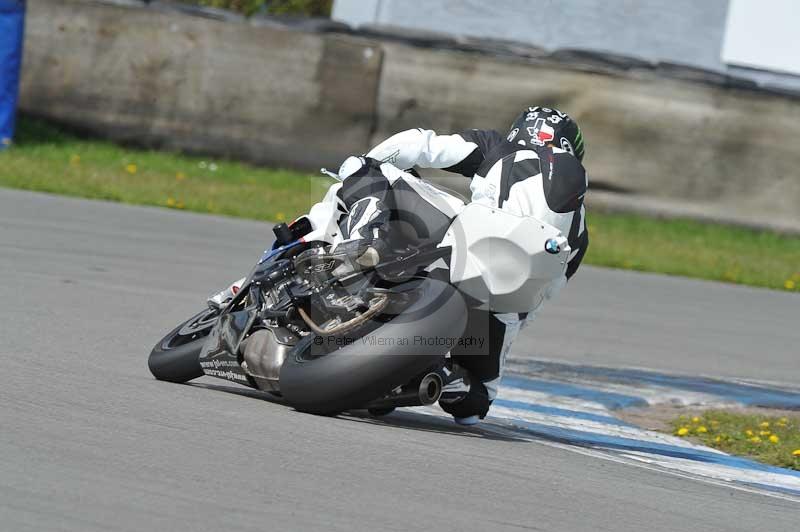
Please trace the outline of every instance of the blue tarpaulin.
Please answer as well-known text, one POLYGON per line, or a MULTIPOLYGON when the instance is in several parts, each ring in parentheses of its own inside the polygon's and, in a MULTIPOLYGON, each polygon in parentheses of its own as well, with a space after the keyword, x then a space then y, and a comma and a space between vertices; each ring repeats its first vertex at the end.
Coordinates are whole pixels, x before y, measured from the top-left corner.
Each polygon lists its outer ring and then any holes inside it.
POLYGON ((19 90, 19 76, 22 57, 22 50, 24 30, 25 0, 0 0, 0 150, 10 145, 14 130, 17 101, 19 90))

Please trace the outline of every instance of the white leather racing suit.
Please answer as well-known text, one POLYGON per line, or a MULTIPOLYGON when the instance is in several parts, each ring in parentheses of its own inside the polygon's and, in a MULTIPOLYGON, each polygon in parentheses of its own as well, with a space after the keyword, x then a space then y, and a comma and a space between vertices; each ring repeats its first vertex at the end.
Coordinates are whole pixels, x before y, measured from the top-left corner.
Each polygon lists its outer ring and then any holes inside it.
MULTIPOLYGON (((396 134, 374 148, 359 163, 347 162, 340 171, 344 180, 338 195, 350 212, 344 230, 353 229, 368 239, 381 240, 387 211, 406 213, 422 218, 427 229, 421 238, 441 239, 453 214, 441 206, 435 206, 416 196, 410 183, 415 178, 397 169, 436 168, 458 173, 471 178, 471 200, 504 210, 518 216, 530 216, 559 228, 568 238, 571 251, 565 276, 551 293, 555 294, 576 271, 588 246, 583 200, 588 184, 585 169, 574 156, 561 149, 513 144, 496 131, 472 130, 452 135, 438 135, 432 131, 416 129, 396 134)), ((471 309, 467 331, 472 336, 480 336, 483 341, 473 343, 471 347, 457 347, 451 353, 453 360, 470 373, 469 391, 454 402, 440 401, 441 407, 457 418, 484 417, 497 394, 506 356, 521 327, 532 319, 538 308, 532 308, 529 312, 518 314, 502 314, 471 309)))

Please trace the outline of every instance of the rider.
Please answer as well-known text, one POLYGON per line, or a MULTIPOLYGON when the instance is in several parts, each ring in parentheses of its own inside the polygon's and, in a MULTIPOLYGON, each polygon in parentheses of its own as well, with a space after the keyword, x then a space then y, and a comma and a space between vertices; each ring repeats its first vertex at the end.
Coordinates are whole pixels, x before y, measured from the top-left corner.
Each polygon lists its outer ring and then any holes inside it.
MULTIPOLYGON (((448 224, 437 219, 439 208, 431 205, 414 192, 400 169, 437 168, 471 177, 471 201, 485 204, 521 216, 530 216, 558 227, 568 238, 571 251, 565 276, 551 293, 552 297, 575 273, 589 245, 583 199, 589 184, 581 162, 585 152, 584 140, 577 124, 566 114, 556 109, 530 107, 518 116, 506 137, 496 131, 474 129, 451 135, 438 135, 433 131, 418 129, 401 132, 387 139, 361 158, 352 157, 343 164, 339 174, 344 180, 339 195, 350 211, 344 229, 358 234, 360 261, 366 265, 377 263, 386 248, 385 238, 390 210, 395 218, 405 213, 412 217, 422 217, 429 230, 425 238, 440 239, 448 224)), ((471 348, 460 345, 451 351, 451 360, 466 371, 467 376, 448 385, 439 405, 454 417, 458 424, 475 424, 486 415, 497 393, 505 358, 514 339, 523 325, 532 319, 537 307, 522 314, 502 314, 470 309, 467 328, 468 334, 481 336, 484 341, 471 348)))
MULTIPOLYGON (((340 225, 344 243, 356 245, 357 262, 366 267, 377 264, 383 254, 392 253, 386 237, 408 232, 407 225, 414 225, 411 237, 416 240, 441 241, 455 213, 445 204, 433 205, 413 190, 425 183, 406 172, 414 167, 443 169, 471 178, 471 201, 497 208, 519 216, 530 216, 559 228, 567 236, 571 251, 565 275, 550 291, 551 298, 575 273, 589 245, 583 200, 589 182, 581 162, 586 149, 579 126, 566 114, 556 109, 530 107, 518 116, 506 137, 496 131, 474 129, 451 135, 438 135, 433 131, 418 129, 405 131, 392 136, 374 148, 364 157, 349 157, 341 167, 338 174, 343 181, 335 195, 349 212, 340 225)), ((471 425, 484 418, 497 394, 506 355, 521 327, 533 318, 538 307, 521 314, 504 314, 471 309, 468 316, 467 333, 479 337, 479 342, 458 344, 450 353, 457 379, 446 386, 439 405, 460 424, 471 425)), ((208 300, 211 305, 223 304, 237 291, 235 285, 208 300)))

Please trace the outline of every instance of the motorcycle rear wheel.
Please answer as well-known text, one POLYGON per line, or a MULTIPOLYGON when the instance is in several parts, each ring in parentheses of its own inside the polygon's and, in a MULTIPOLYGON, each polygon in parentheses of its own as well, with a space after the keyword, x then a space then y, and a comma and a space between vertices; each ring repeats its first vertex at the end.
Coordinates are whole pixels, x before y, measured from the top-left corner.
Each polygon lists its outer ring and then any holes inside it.
POLYGON ((287 357, 281 368, 280 379, 281 392, 287 403, 299 411, 322 415, 335 415, 346 410, 362 408, 371 401, 382 397, 397 387, 404 385, 428 369, 436 366, 451 348, 445 342, 435 345, 417 339, 458 339, 465 330, 467 317, 467 308, 462 296, 450 285, 442 281, 427 278, 406 283, 409 291, 414 292, 414 301, 389 321, 369 330, 366 336, 355 337, 343 342, 344 346, 321 356, 315 353, 322 344, 339 341, 335 338, 308 337, 301 341, 287 357))

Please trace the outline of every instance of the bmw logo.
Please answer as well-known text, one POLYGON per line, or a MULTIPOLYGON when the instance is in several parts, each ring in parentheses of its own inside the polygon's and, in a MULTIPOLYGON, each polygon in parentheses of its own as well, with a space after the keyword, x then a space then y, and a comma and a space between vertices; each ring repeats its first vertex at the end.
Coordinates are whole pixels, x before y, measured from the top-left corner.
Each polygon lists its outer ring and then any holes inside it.
POLYGON ((556 239, 550 238, 545 243, 545 250, 549 253, 555 255, 561 253, 561 247, 559 243, 556 239))

